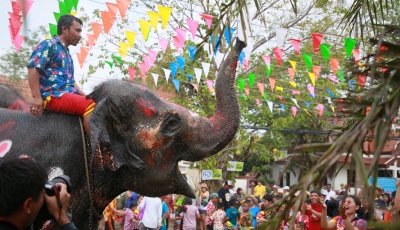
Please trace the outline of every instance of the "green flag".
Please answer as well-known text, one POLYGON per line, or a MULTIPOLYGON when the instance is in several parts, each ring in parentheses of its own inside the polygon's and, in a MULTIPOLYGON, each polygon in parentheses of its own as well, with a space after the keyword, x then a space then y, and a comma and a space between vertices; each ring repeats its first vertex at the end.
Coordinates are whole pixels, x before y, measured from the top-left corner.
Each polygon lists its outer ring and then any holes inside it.
POLYGON ((73 1, 71 0, 64 0, 64 5, 65 3, 66 10, 68 13, 69 15, 70 13, 71 12, 73 7, 74 7, 73 1))
POLYGON ((266 70, 266 73, 268 77, 269 77, 272 71, 273 66, 274 65, 270 64, 270 68, 269 69, 267 65, 265 66, 266 70))
POLYGON ((342 70, 337 70, 337 76, 338 76, 340 81, 342 82, 340 83, 344 83, 345 79, 344 78, 344 71, 342 70))
POLYGON ((302 54, 303 57, 306 63, 308 68, 308 72, 313 72, 312 69, 312 55, 310 54, 302 54))
POLYGON ((249 73, 248 76, 250 88, 254 85, 255 77, 256 79, 256 74, 249 73))
POLYGON ((74 8, 76 9, 74 10, 78 10, 78 4, 79 0, 72 0, 74 8))
POLYGON ((111 68, 112 68, 114 63, 111 61, 105 61, 110 67, 111 68))
POLYGON ((121 57, 116 55, 112 54, 111 58, 112 56, 112 58, 117 60, 120 65, 122 63, 122 61, 121 57))
POLYGON ((266 101, 267 99, 267 95, 265 91, 263 96, 266 101))
POLYGON ((238 78, 239 89, 241 93, 242 92, 243 92, 245 84, 245 80, 241 78, 238 78))
POLYGON ((60 14, 61 16, 67 14, 71 13, 69 12, 68 12, 67 8, 64 2, 60 1, 57 3, 59 4, 59 8, 60 14))
POLYGON ((356 39, 350 38, 346 38, 344 39, 346 51, 346 58, 349 58, 351 56, 352 52, 352 51, 354 48, 356 44, 356 39))
POLYGON ((57 12, 53 12, 54 17, 56 21, 57 22, 58 22, 61 15, 59 15, 61 14, 57 12))
POLYGON ((49 23, 50 33, 51 37, 58 35, 57 34, 57 25, 56 25, 49 23))
POLYGON ((328 44, 321 44, 320 47, 320 49, 324 58, 325 61, 328 62, 329 62, 330 54, 330 45, 328 44))

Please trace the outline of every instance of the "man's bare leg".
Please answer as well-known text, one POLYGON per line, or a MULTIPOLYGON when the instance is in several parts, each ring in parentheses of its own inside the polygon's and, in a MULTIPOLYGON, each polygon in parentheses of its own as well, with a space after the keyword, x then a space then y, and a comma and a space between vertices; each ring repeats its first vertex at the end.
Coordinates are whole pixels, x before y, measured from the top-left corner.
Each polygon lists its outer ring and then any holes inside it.
POLYGON ((92 116, 92 112, 83 117, 84 129, 85 127, 86 134, 90 136, 90 123, 89 125, 91 114, 92 116))

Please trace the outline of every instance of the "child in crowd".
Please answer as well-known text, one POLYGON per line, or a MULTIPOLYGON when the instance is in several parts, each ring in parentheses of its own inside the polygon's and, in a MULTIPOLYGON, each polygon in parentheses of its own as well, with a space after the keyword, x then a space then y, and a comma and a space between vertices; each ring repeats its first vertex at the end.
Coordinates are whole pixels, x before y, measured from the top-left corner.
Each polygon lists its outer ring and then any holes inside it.
POLYGON ((124 230, 134 230, 139 229, 140 225, 139 224, 140 222, 138 218, 138 211, 137 209, 138 205, 136 202, 132 202, 129 207, 130 208, 125 209, 125 211, 121 210, 113 210, 117 215, 126 217, 125 218, 124 223, 124 230))
POLYGON ((228 222, 232 225, 228 227, 231 229, 238 229, 237 226, 237 221, 239 218, 239 211, 236 207, 236 201, 235 199, 231 199, 229 202, 230 209, 229 207, 226 211, 226 221, 230 221, 228 222))
POLYGON ((226 214, 224 211, 224 207, 223 203, 218 203, 217 207, 217 211, 212 214, 211 219, 213 220, 214 226, 213 230, 224 230, 224 224, 226 216, 226 214))
POLYGON ((240 221, 239 219, 240 229, 243 230, 247 230, 252 228, 252 224, 253 216, 251 212, 249 210, 250 203, 249 201, 245 201, 242 205, 243 211, 240 215, 240 221))

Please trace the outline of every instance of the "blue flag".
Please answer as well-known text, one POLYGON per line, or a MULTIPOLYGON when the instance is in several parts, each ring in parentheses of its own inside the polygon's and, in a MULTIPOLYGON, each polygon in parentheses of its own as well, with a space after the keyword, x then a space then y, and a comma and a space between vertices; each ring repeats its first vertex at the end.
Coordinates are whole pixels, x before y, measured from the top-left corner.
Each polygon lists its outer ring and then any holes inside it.
POLYGON ((337 98, 335 96, 329 89, 325 88, 326 92, 330 95, 331 98, 337 98))
POLYGON ((309 111, 310 109, 310 102, 306 101, 306 106, 309 111))
POLYGON ((231 44, 231 38, 233 34, 236 30, 235 28, 230 28, 230 29, 229 31, 228 27, 226 27, 224 33, 225 38, 227 41, 228 46, 232 45, 231 44))
POLYGON ((177 56, 176 58, 178 62, 179 68, 182 70, 180 71, 184 71, 185 63, 185 58, 180 56, 177 56))
POLYGON ((244 51, 241 51, 241 52, 238 58, 239 58, 240 63, 243 65, 243 60, 244 62, 245 55, 244 51))
POLYGON ((197 48, 194 46, 189 46, 188 49, 190 57, 190 61, 193 61, 195 55, 197 51, 197 48))
POLYGON ((172 81, 178 93, 180 90, 180 81, 176 79, 172 79, 172 81))
POLYGON ((283 112, 285 112, 285 105, 284 104, 280 104, 283 112))
POLYGON ((350 80, 347 82, 349 82, 351 90, 354 90, 354 80, 350 80))
MULTIPOLYGON (((217 51, 218 51, 220 44, 219 40, 220 42, 220 37, 218 36, 215 41, 214 47, 215 47, 214 54, 215 56, 217 51)), ((210 35, 210 42, 212 42, 212 35, 210 35)))
POLYGON ((188 74, 184 74, 189 78, 189 80, 191 83, 193 79, 193 76, 188 74))
POLYGON ((176 74, 179 67, 178 63, 172 62, 170 62, 170 66, 171 74, 172 78, 174 78, 176 74))

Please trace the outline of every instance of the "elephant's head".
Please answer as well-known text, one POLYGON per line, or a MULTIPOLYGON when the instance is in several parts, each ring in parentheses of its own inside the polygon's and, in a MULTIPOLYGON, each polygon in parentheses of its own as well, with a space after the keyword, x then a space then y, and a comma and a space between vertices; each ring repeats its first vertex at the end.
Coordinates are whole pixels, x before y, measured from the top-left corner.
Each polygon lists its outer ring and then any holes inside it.
POLYGON ((97 105, 91 119, 92 139, 92 146, 98 144, 99 139, 110 144, 112 159, 116 168, 127 166, 132 172, 131 177, 135 178, 129 189, 150 196, 157 196, 175 193, 194 197, 194 193, 178 170, 177 164, 180 160, 197 161, 215 154, 224 148, 234 137, 239 125, 239 109, 233 85, 235 78, 238 56, 246 44, 238 40, 235 46, 235 51, 228 56, 219 71, 216 83, 216 97, 217 103, 215 115, 209 118, 204 118, 180 106, 161 100, 145 87, 127 82, 116 80, 108 81, 97 87, 89 97, 96 101, 97 105))

